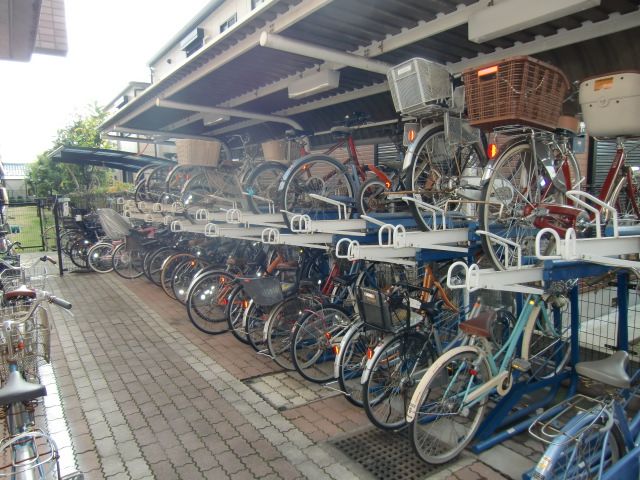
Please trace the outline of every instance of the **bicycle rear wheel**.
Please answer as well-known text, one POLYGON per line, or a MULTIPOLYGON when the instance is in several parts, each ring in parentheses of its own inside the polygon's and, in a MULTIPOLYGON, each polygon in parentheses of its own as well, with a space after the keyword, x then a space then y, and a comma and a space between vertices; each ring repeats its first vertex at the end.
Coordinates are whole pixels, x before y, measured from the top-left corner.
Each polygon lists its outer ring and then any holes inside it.
POLYGON ((111 242, 99 242, 91 247, 88 251, 87 256, 87 261, 89 268, 98 273, 108 273, 113 271, 113 263, 112 259, 114 246, 111 242))
POLYGON ((364 409, 369 419, 376 427, 386 430, 394 430, 404 427, 406 423, 406 411, 415 388, 422 375, 435 358, 435 354, 426 336, 417 332, 398 334, 376 351, 370 362, 366 382, 362 385, 363 391, 363 403, 364 409))
MULTIPOLYGON (((313 220, 337 218, 337 210, 335 206, 323 201, 310 197, 313 193, 323 197, 347 203, 346 215, 349 219, 353 211, 354 189, 346 168, 336 160, 326 155, 307 155, 294 163, 287 171, 282 178, 279 189, 279 201, 285 211, 307 215, 313 220)), ((285 223, 288 224, 289 220, 287 213, 283 213, 285 223)))
POLYGON ((243 319, 244 311, 249 305, 250 298, 244 290, 242 285, 237 285, 229 294, 225 310, 225 318, 227 322, 228 328, 236 338, 243 343, 249 344, 243 324, 243 319))
POLYGON ((114 270, 117 274, 126 279, 134 279, 143 275, 143 269, 144 251, 138 248, 133 248, 125 243, 122 243, 114 249, 112 258, 114 270))
POLYGON ((407 419, 410 423, 410 438, 415 451, 426 463, 437 464, 445 463, 457 456, 473 438, 479 427, 484 414, 488 395, 471 404, 465 402, 468 393, 491 378, 487 363, 475 347, 458 347, 447 352, 434 362, 417 387, 409 406, 407 419))

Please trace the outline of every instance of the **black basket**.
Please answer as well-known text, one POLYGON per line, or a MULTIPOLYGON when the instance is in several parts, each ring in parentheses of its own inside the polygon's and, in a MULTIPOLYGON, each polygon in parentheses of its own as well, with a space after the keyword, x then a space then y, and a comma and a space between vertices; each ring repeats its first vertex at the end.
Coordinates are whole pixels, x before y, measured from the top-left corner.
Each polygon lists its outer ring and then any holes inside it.
POLYGON ((280 281, 276 278, 270 277, 263 277, 259 278, 244 278, 240 280, 244 290, 256 305, 266 307, 272 306, 282 301, 284 298, 280 281))
POLYGON ((371 327, 388 332, 395 332, 402 328, 409 326, 410 318, 410 311, 408 298, 400 293, 396 293, 389 295, 380 290, 372 288, 358 287, 356 297, 360 314, 364 323, 371 327))

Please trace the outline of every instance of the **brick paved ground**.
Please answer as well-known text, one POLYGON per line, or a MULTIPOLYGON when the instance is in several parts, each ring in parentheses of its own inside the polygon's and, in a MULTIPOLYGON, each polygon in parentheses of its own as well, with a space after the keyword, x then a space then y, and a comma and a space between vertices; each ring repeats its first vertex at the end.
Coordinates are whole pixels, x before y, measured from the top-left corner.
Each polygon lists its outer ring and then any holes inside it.
MULTIPOLYGON (((363 469, 323 444, 327 440, 367 426, 366 415, 339 396, 330 396, 290 384, 296 377, 286 375, 270 360, 255 353, 229 335, 209 336, 198 331, 189 324, 183 307, 143 280, 125 281, 114 275, 71 274, 54 281, 54 291, 74 303, 74 318, 55 311, 55 332, 52 342, 52 354, 55 377, 50 376, 47 409, 50 430, 55 428, 63 450, 62 465, 65 473, 77 467, 89 479, 226 479, 368 478, 363 469), (259 393, 267 385, 282 394, 281 384, 288 385, 297 396, 308 400, 280 404, 259 393)), ((468 454, 430 479, 495 479, 520 476, 522 463, 533 464, 524 457, 536 458, 536 446, 524 437, 478 456, 468 454)))

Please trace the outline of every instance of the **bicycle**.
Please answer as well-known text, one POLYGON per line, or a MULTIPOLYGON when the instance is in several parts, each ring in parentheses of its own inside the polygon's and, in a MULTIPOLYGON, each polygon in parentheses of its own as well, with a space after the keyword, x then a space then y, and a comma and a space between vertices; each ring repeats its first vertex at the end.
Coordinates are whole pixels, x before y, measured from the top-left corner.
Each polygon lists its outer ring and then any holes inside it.
POLYGON ((83 475, 77 472, 60 478, 58 464, 58 451, 54 440, 42 430, 35 428, 37 399, 46 395, 45 385, 30 382, 37 382, 37 362, 30 359, 46 352, 48 361, 48 324, 46 314, 42 317, 36 313, 42 310, 41 304, 45 302, 52 303, 66 309, 71 309, 71 303, 44 292, 39 292, 39 299, 33 303, 27 312, 18 312, 19 316, 14 320, 7 319, 7 310, 3 311, 2 332, 2 351, 3 371, 6 370, 0 390, 0 403, 4 408, 4 417, 9 436, 0 441, 0 476, 23 479, 82 479, 83 475))
POLYGON ((216 167, 201 167, 193 173, 190 179, 184 184, 180 194, 182 203, 186 206, 214 204, 222 199, 226 202, 236 202, 246 206, 255 213, 262 213, 268 210, 263 203, 274 202, 275 187, 288 167, 279 161, 270 161, 258 160, 257 151, 251 149, 249 136, 235 135, 230 138, 241 140, 243 158, 239 162, 239 169, 232 158, 227 146, 229 156, 216 167))
POLYGON ((623 458, 636 452, 640 433, 640 414, 636 413, 632 418, 627 417, 629 402, 638 396, 639 370, 630 378, 627 371, 629 355, 624 351, 618 351, 603 360, 576 363, 576 372, 585 379, 598 385, 605 385, 606 394, 598 399, 578 394, 545 412, 530 426, 529 433, 548 445, 540 460, 533 471, 534 477, 541 480, 561 478, 566 479, 579 479, 622 478, 637 478, 640 473, 638 462, 622 462, 623 458), (623 471, 623 464, 629 469, 623 471))
POLYGON ((386 293, 378 289, 362 289, 358 297, 361 315, 368 324, 385 332, 385 336, 370 354, 361 378, 363 406, 369 420, 379 429, 396 430, 405 426, 407 407, 416 385, 432 362, 449 349, 465 342, 464 336, 458 333, 461 298, 454 297, 455 290, 447 292, 436 278, 431 267, 426 266, 422 286, 402 284, 395 285, 386 293))
POLYGON ((340 209, 339 217, 350 218, 359 205, 366 209, 369 204, 368 196, 381 195, 375 184, 367 184, 367 173, 371 172, 390 190, 400 189, 399 183, 390 180, 383 170, 372 165, 362 165, 359 160, 355 143, 352 134, 354 128, 366 124, 367 116, 358 112, 346 117, 340 126, 332 127, 331 132, 336 138, 337 142, 322 154, 312 153, 305 155, 292 164, 282 177, 278 189, 279 204, 282 208, 285 224, 289 225, 290 215, 296 213, 307 214, 311 220, 318 220, 335 218, 335 206, 317 197, 322 197, 332 202, 340 202, 346 206, 340 209), (343 146, 347 149, 348 159, 342 163, 329 155, 343 146), (357 198, 359 193, 364 197, 357 198), (365 189, 360 188, 366 185, 365 189))
MULTIPOLYGON (((495 319, 495 312, 488 311, 459 324, 459 329, 469 337, 465 345, 452 348, 439 357, 428 369, 418 384, 407 409, 407 421, 410 426, 410 439, 417 454, 428 463, 438 464, 446 462, 457 456, 472 440, 482 421, 489 397, 495 392, 500 396, 506 395, 519 377, 534 379, 548 378, 561 372, 569 359, 570 322, 563 320, 560 309, 567 304, 564 296, 546 295, 529 295, 507 340, 499 343, 499 348, 494 349, 489 341, 491 326, 495 319), (549 315, 548 308, 554 308, 554 316, 549 315), (519 349, 519 357, 514 355, 519 349)), ((457 262, 450 267, 449 275, 461 263, 457 262)))
MULTIPOLYGON (((602 208, 602 204, 613 206, 617 210, 618 222, 624 224, 637 224, 640 220, 640 172, 626 164, 627 154, 622 136, 616 137, 616 152, 604 183, 596 196, 598 202, 591 202, 595 212, 581 208, 564 196, 569 192, 579 190, 581 182, 575 159, 568 144, 577 129, 577 120, 573 119, 573 126, 552 133, 548 131, 531 129, 523 134, 531 139, 517 139, 506 147, 496 160, 489 179, 483 191, 483 202, 480 207, 480 228, 506 237, 523 246, 523 252, 528 256, 533 256, 533 239, 538 231, 544 228, 551 228, 564 237, 570 227, 580 236, 593 235, 596 226, 595 215, 602 215, 605 221, 610 221, 611 214, 602 208), (533 138, 538 138, 546 145, 548 154, 540 160, 541 154, 533 147, 533 138)), ((615 92, 618 84, 624 79, 624 74, 610 74, 603 77, 585 80, 579 86, 579 103, 585 107, 587 128, 591 135, 611 136, 611 132, 618 128, 623 131, 640 135, 640 131, 635 126, 621 125, 606 112, 617 102, 599 102, 607 108, 596 109, 594 95, 604 98, 615 93, 601 93, 596 86, 600 80, 608 82, 606 92, 615 92)), ((490 237, 482 236, 483 247, 497 268, 504 269, 511 265, 505 265, 505 245, 490 237)), ((506 127, 501 130, 506 132, 510 129, 506 127)))

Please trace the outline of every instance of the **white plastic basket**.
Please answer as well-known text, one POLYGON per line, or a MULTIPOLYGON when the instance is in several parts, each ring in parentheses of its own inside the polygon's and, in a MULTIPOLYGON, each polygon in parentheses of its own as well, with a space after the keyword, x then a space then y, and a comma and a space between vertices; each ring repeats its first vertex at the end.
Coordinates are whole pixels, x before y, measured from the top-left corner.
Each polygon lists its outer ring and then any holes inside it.
POLYGON ((441 110, 450 100, 452 96, 452 86, 449 73, 444 66, 421 58, 413 58, 394 67, 388 71, 387 76, 393 100, 396 110, 404 115, 419 116, 430 114, 435 110, 441 110))
POLYGON ((640 72, 617 72, 610 74, 588 79, 580 83, 579 100, 582 110, 587 132, 591 135, 597 137, 640 136, 640 122, 637 115, 640 110, 640 72))

